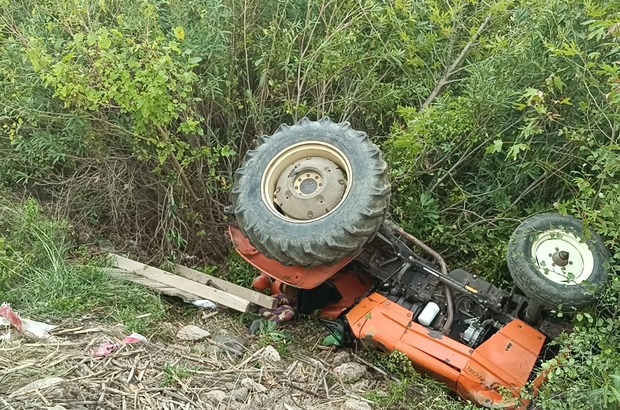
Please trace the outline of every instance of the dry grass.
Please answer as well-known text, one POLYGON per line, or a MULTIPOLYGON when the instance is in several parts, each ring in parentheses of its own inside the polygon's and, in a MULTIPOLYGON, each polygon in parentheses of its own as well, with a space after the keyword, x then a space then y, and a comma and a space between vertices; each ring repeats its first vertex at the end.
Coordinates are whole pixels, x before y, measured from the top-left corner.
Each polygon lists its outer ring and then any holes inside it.
MULTIPOLYGON (((121 341, 126 335, 122 327, 100 328, 85 333, 83 328, 59 334, 50 342, 22 338, 14 330, 11 341, 0 348, 0 408, 25 409, 62 406, 68 409, 155 409, 253 409, 264 408, 288 410, 293 409, 340 409, 347 398, 364 396, 364 392, 354 392, 351 386, 335 377, 329 362, 332 350, 317 350, 312 356, 299 350, 279 362, 272 363, 262 358, 263 347, 258 343, 258 338, 251 340, 244 357, 235 360, 210 340, 186 344, 164 344, 160 342, 125 346, 106 358, 93 358, 93 350, 105 341, 121 341), (51 377, 62 378, 63 381, 51 387, 15 395, 17 390, 35 381, 51 377), (244 401, 236 401, 228 392, 241 387, 247 377, 257 384, 244 401), (221 390, 227 393, 226 399, 219 403, 209 398, 209 391, 221 390)), ((229 325, 228 334, 234 334, 236 325, 227 315, 217 315, 222 317, 213 327, 229 325)))

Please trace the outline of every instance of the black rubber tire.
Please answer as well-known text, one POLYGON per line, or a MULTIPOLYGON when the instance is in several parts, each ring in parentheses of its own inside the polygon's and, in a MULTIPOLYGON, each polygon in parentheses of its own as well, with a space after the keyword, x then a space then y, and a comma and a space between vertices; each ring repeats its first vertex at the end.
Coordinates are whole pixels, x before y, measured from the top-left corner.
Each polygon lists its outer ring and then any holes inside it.
POLYGON ((369 241, 373 239, 385 216, 389 204, 390 184, 388 168, 378 147, 372 143, 365 133, 353 130, 348 123, 333 123, 328 117, 316 122, 305 118, 293 126, 282 125, 273 136, 263 138, 263 142, 256 149, 247 152, 243 166, 237 170, 232 195, 233 211, 239 227, 255 248, 264 255, 288 266, 300 266, 308 268, 332 265, 355 254, 369 241), (330 144, 340 150, 350 162, 353 180, 349 181, 350 191, 338 208, 321 219, 304 223, 297 223, 279 218, 271 212, 261 197, 261 184, 262 176, 272 159, 291 146, 306 141, 318 141, 330 144))
POLYGON ((591 238, 587 239, 582 221, 576 218, 555 213, 543 213, 530 218, 523 222, 515 231, 509 240, 507 256, 508 268, 515 283, 527 296, 543 305, 550 308, 557 308, 558 306, 580 308, 592 304, 606 285, 610 255, 602 239, 597 233, 590 230, 591 238), (539 269, 532 254, 532 245, 540 233, 554 229, 561 229, 580 238, 584 238, 589 248, 593 252, 594 264, 592 274, 587 280, 587 284, 558 284, 548 279, 539 269))

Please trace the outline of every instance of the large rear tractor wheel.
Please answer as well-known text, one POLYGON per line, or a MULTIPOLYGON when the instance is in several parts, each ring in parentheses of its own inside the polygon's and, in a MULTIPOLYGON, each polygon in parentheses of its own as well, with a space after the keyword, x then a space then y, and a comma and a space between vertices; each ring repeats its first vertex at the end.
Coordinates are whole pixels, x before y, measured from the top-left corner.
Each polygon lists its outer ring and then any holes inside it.
POLYGON ((325 118, 315 123, 305 118, 293 126, 282 125, 273 136, 263 138, 262 144, 246 154, 243 167, 237 170, 232 194, 233 211, 240 229, 256 249, 266 256, 286 265, 311 268, 323 265, 331 265, 355 254, 375 235, 385 216, 390 198, 390 184, 387 166, 378 147, 370 141, 365 133, 353 130, 348 123, 336 124, 325 118))
POLYGON ((529 218, 517 228, 510 239, 508 247, 507 260, 510 273, 517 286, 529 297, 544 306, 556 308, 560 305, 577 308, 592 304, 598 295, 606 285, 610 255, 601 237, 593 231, 585 232, 583 222, 576 218, 553 213, 546 213, 529 218))

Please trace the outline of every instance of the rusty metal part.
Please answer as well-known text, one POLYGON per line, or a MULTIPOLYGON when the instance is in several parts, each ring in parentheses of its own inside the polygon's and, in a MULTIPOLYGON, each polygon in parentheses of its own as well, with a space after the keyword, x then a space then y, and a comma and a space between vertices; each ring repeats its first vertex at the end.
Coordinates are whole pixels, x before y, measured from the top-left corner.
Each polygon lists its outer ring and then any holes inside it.
POLYGON ((334 145, 319 141, 305 141, 289 147, 277 155, 268 165, 261 178, 261 196, 264 203, 271 212, 279 218, 295 223, 308 223, 322 218, 335 211, 345 200, 352 186, 346 181, 351 181, 353 177, 352 169, 349 159, 334 145))
MULTIPOLYGON (((383 225, 399 234, 432 257, 439 265, 441 273, 448 277, 448 270, 447 265, 441 255, 417 238, 407 232, 402 228, 391 221, 385 219, 383 225)), ((447 284, 445 286, 446 307, 446 321, 442 327, 442 331, 447 334, 450 330, 452 326, 454 318, 454 309, 451 291, 447 284)))
POLYGON ((287 217, 297 220, 311 220, 325 215, 336 207, 343 199, 347 185, 345 175, 336 163, 326 158, 320 157, 307 157, 296 161, 288 166, 280 175, 277 182, 274 197, 275 202, 287 217))
POLYGON ((568 265, 569 261, 569 252, 565 251, 561 250, 563 251, 556 252, 552 255, 552 259, 554 263, 558 266, 563 267, 568 265))

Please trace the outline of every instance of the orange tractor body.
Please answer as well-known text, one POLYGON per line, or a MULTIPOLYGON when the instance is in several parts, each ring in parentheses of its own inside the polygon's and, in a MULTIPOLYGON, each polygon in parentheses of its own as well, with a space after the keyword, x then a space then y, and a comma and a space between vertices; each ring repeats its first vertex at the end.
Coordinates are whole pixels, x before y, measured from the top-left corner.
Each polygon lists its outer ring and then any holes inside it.
POLYGON ((354 258, 346 259, 334 266, 311 269, 284 265, 259 253, 237 227, 230 227, 229 232, 237 253, 264 274, 256 280, 265 284, 265 275, 270 278, 272 292, 279 292, 281 284, 311 290, 328 281, 336 287, 341 296, 340 300, 323 307, 314 314, 321 319, 334 320, 344 316, 352 334, 366 346, 371 346, 386 352, 399 351, 407 356, 418 371, 429 375, 444 383, 463 398, 484 407, 509 409, 524 407, 528 402, 518 398, 522 389, 526 386, 545 341, 545 336, 522 320, 513 319, 475 349, 449 337, 440 331, 430 329, 414 321, 415 313, 373 290, 370 278, 347 267, 354 258), (502 391, 509 392, 508 398, 502 391))
MULTIPOLYGON (((409 357, 416 368, 442 381, 462 397, 481 406, 492 408, 519 408, 527 405, 523 389, 528 386, 536 363, 554 352, 542 346, 562 331, 562 326, 552 322, 546 308, 555 309, 562 305, 577 309, 592 304, 605 287, 609 276, 610 255, 603 239, 576 218, 555 213, 542 213, 523 220, 507 242, 506 264, 515 285, 510 290, 502 289, 474 273, 458 268, 451 271, 439 253, 389 219, 391 189, 390 170, 379 149, 364 132, 353 129, 348 122, 336 123, 325 117, 315 122, 305 117, 293 125, 282 124, 273 135, 260 138, 256 148, 247 152, 235 176, 230 205, 224 209, 235 221, 229 232, 238 254, 263 273, 254 282, 255 287, 285 293, 279 300, 295 300, 295 309, 286 306, 289 318, 296 313, 317 317, 331 334, 327 342, 341 345, 357 341, 388 352, 399 351, 409 357)), ((546 377, 543 371, 531 384, 534 395, 546 377)), ((417 219, 425 216, 413 213, 407 216, 414 227, 417 219)))

